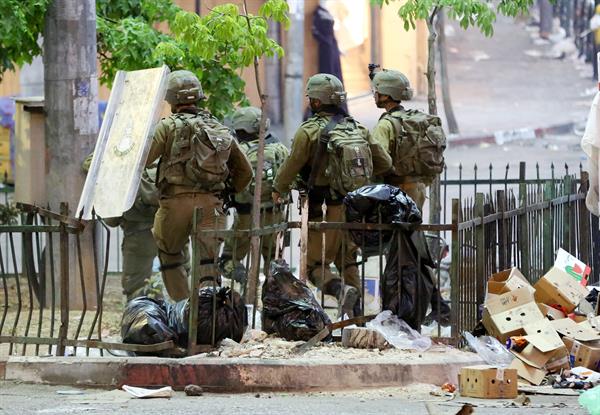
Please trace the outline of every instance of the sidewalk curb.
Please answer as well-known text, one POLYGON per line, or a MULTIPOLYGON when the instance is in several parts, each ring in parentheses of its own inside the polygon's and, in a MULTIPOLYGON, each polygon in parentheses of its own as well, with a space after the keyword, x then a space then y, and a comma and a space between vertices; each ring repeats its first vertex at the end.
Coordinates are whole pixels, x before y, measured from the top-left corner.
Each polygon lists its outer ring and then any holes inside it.
POLYGON ((510 130, 500 130, 495 132, 470 135, 450 137, 447 139, 449 145, 476 146, 484 143, 502 145, 512 141, 521 140, 539 139, 549 135, 562 135, 571 133, 578 122, 573 121, 547 127, 531 128, 525 128, 510 130))
POLYGON ((332 390, 353 389, 407 385, 413 383, 430 383, 441 384, 445 382, 457 383, 457 377, 460 367, 484 363, 475 355, 456 356, 445 359, 442 353, 434 358, 416 358, 420 354, 415 353, 415 359, 400 361, 391 359, 374 363, 368 359, 332 363, 325 361, 291 360, 232 359, 218 358, 178 359, 156 358, 110 358, 12 357, 0 362, 0 380, 17 381, 32 383, 113 388, 126 384, 136 386, 159 386, 169 385, 178 391, 189 384, 197 384, 211 392, 226 392, 287 391, 332 390))

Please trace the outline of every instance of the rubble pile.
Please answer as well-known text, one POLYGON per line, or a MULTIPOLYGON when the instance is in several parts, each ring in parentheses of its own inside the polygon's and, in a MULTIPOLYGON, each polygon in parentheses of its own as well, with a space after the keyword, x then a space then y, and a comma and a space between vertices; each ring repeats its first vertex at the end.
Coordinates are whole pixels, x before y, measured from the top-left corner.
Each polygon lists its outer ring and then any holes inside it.
MULTIPOLYGON (((541 384, 578 389, 592 388, 600 383, 600 320, 598 314, 598 290, 587 288, 587 278, 591 268, 560 248, 554 265, 532 286, 516 267, 492 275, 488 280, 486 297, 482 315, 482 322, 488 334, 496 339, 511 353, 510 364, 496 364, 479 351, 481 357, 506 376, 507 370, 515 370, 520 382, 529 383, 536 386, 541 384)), ((474 349, 484 341, 481 337, 474 349)), ((473 344, 473 337, 469 337, 469 343, 473 344)))

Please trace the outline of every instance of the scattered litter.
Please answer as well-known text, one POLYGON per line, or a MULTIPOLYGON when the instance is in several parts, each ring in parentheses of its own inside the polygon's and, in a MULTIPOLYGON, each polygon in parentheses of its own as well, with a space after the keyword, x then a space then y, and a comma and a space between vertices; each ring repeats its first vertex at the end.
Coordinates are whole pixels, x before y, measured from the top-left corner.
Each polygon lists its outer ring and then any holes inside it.
POLYGON ((454 393, 456 390, 456 385, 455 385, 451 383, 444 383, 441 387, 442 390, 450 393, 454 393))
POLYGON ((502 367, 506 367, 510 365, 514 357, 496 338, 489 336, 482 336, 477 338, 466 331, 463 335, 472 351, 478 354, 487 364, 502 367))
POLYGON ((460 368, 460 392, 462 397, 469 397, 489 399, 500 399, 504 398, 513 399, 518 396, 517 387, 518 389, 517 375, 517 371, 513 369, 495 367, 490 365, 479 365, 475 366, 468 366, 460 368))
POLYGON ((485 53, 486 52, 480 51, 473 51, 471 54, 474 61, 477 62, 490 59, 490 56, 485 53))
POLYGON ((522 406, 529 406, 531 403, 531 401, 529 397, 528 397, 524 394, 519 394, 517 398, 515 398, 514 402, 522 406))
POLYGON ((528 56, 537 58, 542 57, 543 53, 540 51, 536 49, 531 49, 533 50, 525 50, 524 53, 525 54, 528 56))
POLYGON ((380 332, 390 344, 399 349, 425 351, 429 349, 432 343, 430 338, 423 336, 413 329, 404 321, 400 319, 389 310, 385 310, 379 314, 371 321, 366 323, 366 327, 380 332))
POLYGON ((86 392, 82 390, 59 390, 55 392, 58 395, 84 395, 86 392))
POLYGON ((122 389, 136 398, 171 398, 174 393, 173 389, 169 386, 163 387, 159 389, 150 389, 130 386, 128 385, 123 385, 122 389))
POLYGON ((185 386, 184 391, 187 396, 202 396, 204 391, 203 388, 197 385, 193 384, 190 384, 185 386))
POLYGON ((600 386, 599 386, 585 392, 581 395, 579 399, 579 403, 587 409, 590 413, 590 415, 600 415, 600 386))
POLYGON ((262 300, 263 304, 262 327, 266 333, 275 333, 290 341, 303 340, 307 341, 326 327, 331 321, 309 288, 292 274, 286 262, 281 260, 271 262, 271 271, 262 286, 262 300))
POLYGON ((540 386, 528 385, 519 383, 518 387, 518 391, 528 394, 544 395, 563 396, 579 396, 579 392, 569 389, 557 389, 550 386, 540 386))

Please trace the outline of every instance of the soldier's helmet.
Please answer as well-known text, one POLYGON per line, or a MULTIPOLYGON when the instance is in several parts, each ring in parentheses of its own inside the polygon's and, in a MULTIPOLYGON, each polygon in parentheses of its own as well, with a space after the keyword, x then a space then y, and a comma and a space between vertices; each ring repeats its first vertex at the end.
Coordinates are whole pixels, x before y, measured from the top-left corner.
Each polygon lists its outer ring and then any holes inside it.
MULTIPOLYGON (((256 134, 259 132, 260 120, 262 112, 259 108, 250 106, 248 107, 241 107, 235 111, 231 118, 231 126, 233 130, 242 130, 249 134, 256 134)), ((266 124, 266 130, 268 130, 270 126, 270 121, 267 117, 266 124)))
POLYGON ((408 79, 405 75, 398 71, 385 69, 376 73, 372 81, 372 86, 374 90, 380 94, 390 96, 393 100, 398 101, 410 100, 413 96, 413 92, 408 79))
POLYGON ((179 104, 192 104, 200 100, 205 98, 200 82, 194 73, 186 70, 180 70, 172 72, 169 76, 165 100, 172 106, 179 104))
POLYGON ((334 105, 339 106, 345 102, 348 94, 344 90, 343 83, 335 76, 330 74, 320 73, 315 75, 314 75, 308 79, 306 87, 306 95, 310 98, 315 98, 320 100, 324 105, 334 105))

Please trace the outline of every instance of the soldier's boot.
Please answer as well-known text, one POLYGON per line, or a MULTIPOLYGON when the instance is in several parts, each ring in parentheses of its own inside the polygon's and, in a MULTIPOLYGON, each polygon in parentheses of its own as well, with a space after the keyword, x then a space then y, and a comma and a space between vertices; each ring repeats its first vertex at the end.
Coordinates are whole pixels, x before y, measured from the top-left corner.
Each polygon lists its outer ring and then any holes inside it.
POLYGON ((345 315, 352 319, 355 315, 355 305, 357 304, 360 297, 360 293, 357 288, 349 285, 342 286, 342 282, 341 279, 336 279, 327 284, 324 291, 325 294, 334 295, 338 301, 338 307, 337 318, 341 318, 345 315))
POLYGON ((230 279, 243 285, 245 285, 247 280, 247 270, 239 261, 235 261, 231 258, 221 257, 218 266, 221 273, 223 277, 230 279))

